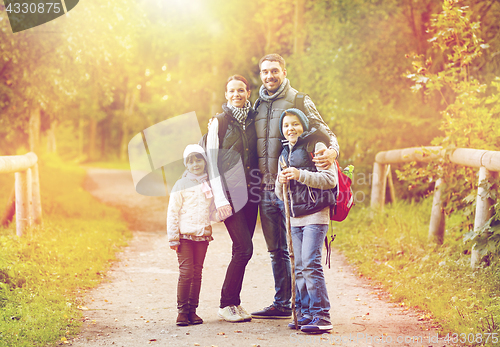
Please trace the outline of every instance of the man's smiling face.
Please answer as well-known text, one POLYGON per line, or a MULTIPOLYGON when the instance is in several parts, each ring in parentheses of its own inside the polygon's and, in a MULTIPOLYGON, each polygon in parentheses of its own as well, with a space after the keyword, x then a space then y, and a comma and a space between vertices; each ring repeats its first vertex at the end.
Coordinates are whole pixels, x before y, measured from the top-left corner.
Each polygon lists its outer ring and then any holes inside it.
POLYGON ((278 90, 280 86, 283 82, 286 77, 286 69, 282 69, 278 61, 268 61, 266 60, 261 63, 260 71, 260 75, 262 82, 264 86, 267 90, 270 96, 278 90))

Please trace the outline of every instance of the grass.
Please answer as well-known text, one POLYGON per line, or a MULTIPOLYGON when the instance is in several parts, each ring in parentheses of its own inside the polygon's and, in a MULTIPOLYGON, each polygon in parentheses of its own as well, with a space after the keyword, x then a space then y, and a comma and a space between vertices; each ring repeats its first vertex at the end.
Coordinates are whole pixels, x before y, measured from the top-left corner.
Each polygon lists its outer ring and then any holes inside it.
POLYGON ((484 265, 475 271, 470 269, 470 244, 464 245, 461 233, 453 228, 461 216, 453 216, 447 220, 447 230, 443 245, 428 244, 427 237, 431 206, 431 200, 417 204, 400 203, 386 206, 385 211, 371 218, 369 209, 356 207, 345 221, 335 225, 336 240, 335 244, 359 270, 360 274, 377 282, 391 294, 392 298, 403 306, 414 307, 427 313, 421 319, 432 319, 439 328, 442 334, 453 333, 480 334, 497 333, 500 338, 500 265, 498 255, 490 257, 491 266, 484 265))
MULTIPOLYGON (((126 244, 129 233, 117 210, 101 204, 82 188, 85 171, 75 166, 64 165, 55 157, 43 158, 40 173, 42 202, 44 225, 26 232, 21 239, 15 235, 15 222, 8 227, 0 230, 0 321, 0 346, 44 346, 53 345, 76 333, 81 323, 82 313, 79 308, 82 294, 102 281, 106 270, 115 258, 115 253, 126 244)), ((13 182, 9 175, 0 175, 0 195, 4 196, 9 194, 13 182)))

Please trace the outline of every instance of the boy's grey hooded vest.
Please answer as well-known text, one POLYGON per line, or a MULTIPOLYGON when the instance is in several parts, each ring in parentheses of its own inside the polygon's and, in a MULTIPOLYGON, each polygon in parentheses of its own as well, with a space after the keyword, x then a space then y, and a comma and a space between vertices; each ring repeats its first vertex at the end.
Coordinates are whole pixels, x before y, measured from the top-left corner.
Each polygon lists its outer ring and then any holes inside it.
POLYGON ((282 150, 281 136, 279 131, 280 125, 279 120, 282 113, 288 109, 294 107, 295 97, 298 91, 291 87, 289 82, 284 90, 276 99, 268 101, 261 98, 256 102, 256 110, 258 113, 255 119, 255 126, 258 139, 257 144, 258 163, 262 179, 262 184, 267 186, 266 189, 273 191, 278 169, 278 160, 282 150))

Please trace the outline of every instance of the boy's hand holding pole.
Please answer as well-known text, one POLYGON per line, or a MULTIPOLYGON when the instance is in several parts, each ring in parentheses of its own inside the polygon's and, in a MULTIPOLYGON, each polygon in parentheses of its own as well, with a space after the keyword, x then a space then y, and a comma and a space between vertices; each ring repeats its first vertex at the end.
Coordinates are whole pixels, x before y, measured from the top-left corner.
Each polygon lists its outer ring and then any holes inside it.
POLYGON ((291 168, 287 168, 281 171, 279 178, 279 182, 283 184, 285 184, 289 182, 287 181, 294 180, 298 180, 300 176, 300 171, 297 169, 293 167, 289 167, 291 168))
POLYGON ((295 329, 299 329, 298 325, 297 316, 295 308, 295 297, 296 293, 295 286, 296 288, 295 279, 295 265, 293 247, 291 232, 290 215, 290 207, 288 203, 288 180, 293 179, 297 179, 299 178, 292 178, 298 174, 300 175, 299 171, 295 168, 287 168, 287 165, 282 156, 279 161, 282 171, 280 174, 279 180, 283 185, 283 199, 285 207, 287 237, 288 241, 289 254, 291 265, 291 272, 292 290, 291 305, 295 329))

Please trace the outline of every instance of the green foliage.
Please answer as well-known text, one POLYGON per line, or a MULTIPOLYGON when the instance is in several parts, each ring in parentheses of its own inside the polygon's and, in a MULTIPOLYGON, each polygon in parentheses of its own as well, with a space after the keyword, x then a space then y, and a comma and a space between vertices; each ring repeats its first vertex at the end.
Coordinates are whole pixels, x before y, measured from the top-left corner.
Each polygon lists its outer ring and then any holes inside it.
MULTIPOLYGON (((115 254, 125 243, 128 233, 125 224, 120 219, 119 211, 102 205, 81 188, 85 174, 81 168, 64 165, 56 157, 47 157, 40 168, 41 180, 42 204, 44 215, 44 226, 28 231, 19 239, 15 234, 14 223, 8 228, 0 230, 0 323, 0 346, 41 346, 54 343, 62 337, 72 335, 77 333, 81 318, 80 302, 82 293, 98 284, 102 280, 111 261, 115 259, 115 254)), ((10 181, 10 177, 1 174, 0 183, 10 181)))
MULTIPOLYGON (((432 144, 441 146, 446 150, 445 158, 430 163, 426 169, 411 163, 405 167, 405 172, 399 174, 400 179, 405 179, 412 185, 436 182, 439 177, 443 179, 443 193, 444 211, 448 214, 461 209, 465 217, 459 228, 469 232, 463 241, 473 241, 482 256, 489 251, 497 251, 499 246, 497 232, 494 226, 499 216, 495 216, 480 230, 472 231, 473 221, 473 212, 475 208, 475 196, 478 186, 475 170, 467 167, 459 167, 449 161, 448 156, 455 148, 472 148, 488 150, 500 150, 500 78, 493 81, 490 87, 480 82, 471 72, 474 62, 490 45, 484 44, 480 34, 480 23, 471 21, 472 12, 468 6, 461 6, 462 2, 447 0, 443 2, 443 12, 433 16, 431 23, 432 38, 428 40, 446 57, 442 69, 434 73, 429 70, 433 63, 431 58, 426 59, 423 55, 417 56, 413 64, 415 72, 407 75, 414 83, 412 89, 416 92, 423 91, 427 96, 438 92, 446 106, 440 129, 444 132, 444 136, 435 138, 432 144)), ((498 186, 493 178, 486 182, 480 182, 488 185, 492 191, 490 196, 496 200, 498 186)))
POLYGON ((402 307, 412 307, 422 311, 421 320, 432 320, 434 325, 439 325, 441 334, 452 333, 498 333, 500 320, 500 263, 497 255, 490 258, 491 266, 482 266, 474 272, 470 267, 470 250, 461 240, 461 235, 453 226, 461 221, 460 212, 451 215, 444 244, 438 245, 428 243, 427 237, 432 199, 426 199, 417 204, 401 203, 387 206, 383 212, 370 219, 370 209, 356 208, 344 222, 336 224, 335 232, 337 237, 334 243, 358 269, 360 274, 378 283, 391 294, 392 300, 399 302, 402 307))

